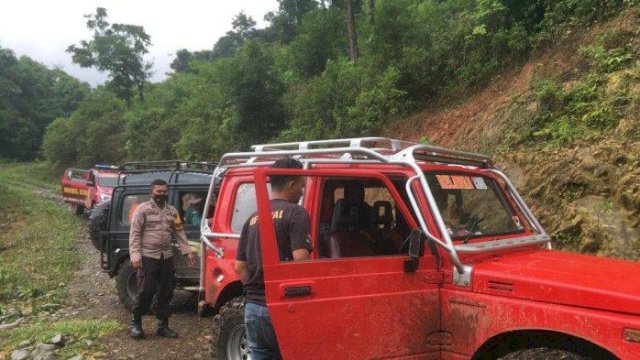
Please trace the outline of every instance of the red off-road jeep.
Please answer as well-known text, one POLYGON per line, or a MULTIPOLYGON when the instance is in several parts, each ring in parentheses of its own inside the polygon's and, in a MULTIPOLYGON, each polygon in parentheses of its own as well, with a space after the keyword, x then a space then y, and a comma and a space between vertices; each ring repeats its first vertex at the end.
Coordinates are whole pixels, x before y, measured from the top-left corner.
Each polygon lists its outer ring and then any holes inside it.
POLYGON ((108 165, 97 165, 93 168, 85 169, 69 168, 65 170, 61 178, 61 188, 64 202, 75 206, 77 215, 81 215, 85 209, 89 210, 99 203, 110 200, 112 191, 118 182, 118 172, 117 167, 108 165))
POLYGON ((260 221, 267 302, 284 359, 359 359, 382 358, 429 359, 640 359, 640 265, 634 262, 594 257, 553 250, 545 232, 506 176, 486 156, 382 138, 362 138, 253 146, 254 152, 225 154, 215 174, 206 208, 216 208, 214 217, 202 222, 203 258, 201 285, 204 296, 200 311, 209 306, 218 311, 214 321, 212 353, 218 359, 243 359, 250 355, 245 341, 241 285, 233 269, 239 232, 248 216, 257 209, 260 219, 270 219, 269 176, 275 174, 296 174, 306 176, 305 193, 301 203, 311 215, 312 260, 280 262, 272 221, 260 221), (282 156, 294 156, 306 165, 304 170, 273 170, 267 166, 282 156))

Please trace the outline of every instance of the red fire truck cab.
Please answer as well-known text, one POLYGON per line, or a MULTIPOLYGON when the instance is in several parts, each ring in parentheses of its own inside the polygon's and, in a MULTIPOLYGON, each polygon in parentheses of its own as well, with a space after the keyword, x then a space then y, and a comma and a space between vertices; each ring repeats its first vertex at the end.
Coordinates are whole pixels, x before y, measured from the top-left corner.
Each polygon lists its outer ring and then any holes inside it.
POLYGON ((242 286, 233 270, 239 233, 247 218, 257 210, 259 218, 267 303, 284 359, 361 359, 378 358, 433 359, 640 359, 640 281, 640 263, 552 250, 550 239, 507 177, 487 156, 383 138, 361 138, 252 146, 254 152, 226 154, 222 157, 211 185, 206 206, 213 215, 201 224, 203 252, 200 281, 204 298, 199 309, 215 308, 212 348, 214 359, 246 358, 249 352, 244 334, 242 286), (274 229, 270 220, 269 175, 284 174, 305 176, 306 186, 300 204, 308 211, 311 221, 312 259, 307 261, 279 261, 274 229), (298 158, 305 166, 302 170, 270 169, 269 165, 283 156, 298 158))

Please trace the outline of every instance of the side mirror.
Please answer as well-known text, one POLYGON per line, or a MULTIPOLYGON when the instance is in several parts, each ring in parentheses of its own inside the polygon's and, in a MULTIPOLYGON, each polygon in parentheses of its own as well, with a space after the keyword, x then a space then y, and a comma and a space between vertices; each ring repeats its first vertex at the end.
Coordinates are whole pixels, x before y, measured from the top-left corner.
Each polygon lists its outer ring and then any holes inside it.
POLYGON ((419 263, 419 259, 424 253, 424 242, 422 238, 422 233, 420 229, 415 229, 411 231, 409 239, 409 247, 408 252, 409 258, 405 260, 404 267, 404 272, 414 272, 417 270, 419 263))

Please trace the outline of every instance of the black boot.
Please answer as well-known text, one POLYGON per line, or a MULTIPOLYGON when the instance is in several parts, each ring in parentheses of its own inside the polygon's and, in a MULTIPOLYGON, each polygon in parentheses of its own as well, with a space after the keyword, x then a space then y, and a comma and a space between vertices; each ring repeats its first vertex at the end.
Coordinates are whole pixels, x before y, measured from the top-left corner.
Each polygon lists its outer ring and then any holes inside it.
POLYGON ((178 333, 177 333, 168 327, 168 319, 160 319, 157 329, 156 334, 158 336, 170 338, 176 338, 178 337, 178 333))
POLYGON ((135 339, 140 339, 144 338, 144 333, 141 322, 141 317, 139 316, 134 316, 134 317, 129 328, 130 332, 130 336, 135 339))

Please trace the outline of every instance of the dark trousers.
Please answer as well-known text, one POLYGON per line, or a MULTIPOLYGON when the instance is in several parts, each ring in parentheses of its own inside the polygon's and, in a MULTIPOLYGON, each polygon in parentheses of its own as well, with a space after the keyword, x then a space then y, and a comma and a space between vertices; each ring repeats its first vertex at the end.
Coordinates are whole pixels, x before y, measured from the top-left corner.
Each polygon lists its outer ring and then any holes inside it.
POLYGON ((138 295, 135 303, 132 308, 133 316, 140 317, 148 312, 157 289, 158 290, 157 305, 157 310, 156 315, 158 319, 165 320, 169 318, 170 314, 169 305, 172 298, 175 285, 174 276, 174 262, 172 257, 168 258, 161 256, 160 260, 146 257, 142 257, 142 267, 138 270, 137 275, 138 295))

